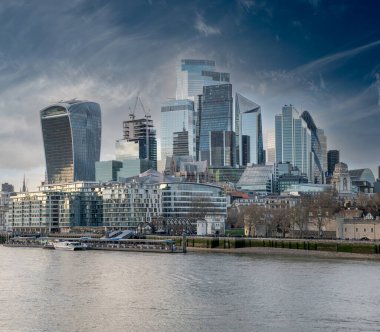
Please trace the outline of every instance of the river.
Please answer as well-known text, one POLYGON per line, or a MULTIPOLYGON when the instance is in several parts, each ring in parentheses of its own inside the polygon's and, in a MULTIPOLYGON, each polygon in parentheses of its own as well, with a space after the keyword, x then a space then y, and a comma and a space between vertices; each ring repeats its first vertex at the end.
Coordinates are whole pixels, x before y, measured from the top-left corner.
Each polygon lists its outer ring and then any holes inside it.
POLYGON ((380 262, 376 261, 292 257, 280 255, 245 255, 206 253, 166 254, 93 251, 71 252, 30 248, 14 248, 0 247, 0 332, 21 331, 206 331, 380 331, 380 262))

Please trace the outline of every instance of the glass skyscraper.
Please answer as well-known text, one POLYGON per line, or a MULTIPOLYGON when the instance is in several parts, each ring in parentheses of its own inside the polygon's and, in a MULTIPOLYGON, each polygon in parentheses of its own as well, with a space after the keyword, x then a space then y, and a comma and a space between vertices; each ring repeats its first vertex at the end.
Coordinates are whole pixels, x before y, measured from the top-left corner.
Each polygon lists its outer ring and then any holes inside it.
MULTIPOLYGON (((182 59, 177 68, 176 100, 187 99, 194 101, 194 123, 195 129, 194 133, 195 137, 195 152, 194 156, 198 160, 200 160, 199 146, 200 124, 200 117, 202 106, 202 101, 203 87, 206 86, 217 85, 231 82, 230 81, 230 73, 219 72, 215 71, 215 61, 211 60, 191 59, 182 59)), ((189 132, 189 138, 193 133, 189 132)))
POLYGON ((173 135, 173 155, 176 156, 189 156, 189 132, 186 130, 184 130, 180 132, 174 132, 173 135))
POLYGON ((47 107, 40 111, 41 125, 44 145, 47 177, 48 184, 61 183, 65 183, 77 181, 95 181, 95 162, 99 161, 100 157, 101 139, 101 109, 98 103, 87 101, 71 100, 57 103, 47 107))
POLYGON ((340 154, 338 150, 329 150, 327 154, 328 172, 328 176, 332 177, 335 168, 336 167, 334 166, 340 162, 340 154))
POLYGON ((196 153, 195 129, 194 102, 187 99, 185 100, 170 100, 164 103, 161 109, 161 133, 160 137, 161 141, 161 160, 166 160, 166 157, 171 157, 173 154, 173 142, 175 134, 184 130, 188 132, 188 145, 189 155, 195 157, 196 153))
POLYGON ((267 131, 266 146, 266 160, 267 164, 274 164, 275 162, 275 130, 276 129, 272 128, 267 131))
POLYGON ((313 169, 314 171, 313 179, 313 183, 318 183, 322 184, 325 183, 325 177, 324 160, 326 152, 326 137, 323 130, 318 128, 317 127, 311 115, 308 111, 304 111, 301 115, 301 117, 306 123, 311 132, 311 148, 313 153, 314 161, 313 169))
POLYGON ((230 83, 230 77, 229 73, 215 72, 215 61, 210 60, 188 59, 182 59, 180 64, 177 69, 177 80, 176 99, 190 99, 196 102, 195 97, 203 93, 203 86, 217 85, 223 83, 230 83))
POLYGON ((282 109, 282 114, 275 116, 275 129, 276 163, 281 162, 289 162, 294 166, 298 167, 299 170, 308 177, 309 181, 312 181, 313 167, 311 148, 311 132, 306 123, 299 115, 298 111, 291 105, 289 106, 285 105, 282 109))
POLYGON ((238 93, 236 93, 235 104, 235 130, 238 141, 237 148, 239 152, 239 164, 245 166, 249 163, 256 164, 264 164, 265 162, 264 158, 262 129, 261 110, 260 106, 238 93))
POLYGON ((222 84, 220 85, 207 86, 203 87, 203 91, 202 110, 200 116, 200 142, 199 147, 201 160, 207 160, 210 164, 210 132, 215 131, 233 131, 233 109, 232 84, 222 84))
POLYGON ((234 166, 236 164, 235 133, 232 131, 209 131, 210 153, 210 157, 209 155, 210 164, 214 167, 234 166))

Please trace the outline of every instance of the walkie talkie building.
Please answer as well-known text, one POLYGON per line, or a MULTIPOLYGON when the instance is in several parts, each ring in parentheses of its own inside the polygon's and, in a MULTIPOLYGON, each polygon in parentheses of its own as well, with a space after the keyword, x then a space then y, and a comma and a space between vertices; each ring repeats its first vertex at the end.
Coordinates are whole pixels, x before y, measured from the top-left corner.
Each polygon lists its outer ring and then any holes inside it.
POLYGON ((98 103, 88 101, 70 100, 51 105, 40 111, 41 123, 45 154, 47 177, 48 184, 61 183, 65 183, 77 181, 95 181, 95 162, 100 160, 101 136, 101 109, 98 103))

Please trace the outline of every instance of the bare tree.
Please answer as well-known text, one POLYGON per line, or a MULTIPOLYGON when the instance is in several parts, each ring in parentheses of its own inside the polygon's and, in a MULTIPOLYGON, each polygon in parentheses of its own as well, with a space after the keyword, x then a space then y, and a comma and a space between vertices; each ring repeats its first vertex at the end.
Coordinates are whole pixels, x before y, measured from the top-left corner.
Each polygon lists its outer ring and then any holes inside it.
POLYGON ((356 197, 355 200, 356 206, 361 209, 366 210, 368 206, 370 200, 368 196, 364 193, 363 192, 359 192, 356 197))
POLYGON ((273 209, 272 214, 272 225, 277 228, 276 229, 277 233, 281 233, 281 237, 285 238, 286 234, 289 233, 291 225, 291 212, 289 208, 285 207, 281 207, 279 208, 273 209))
POLYGON ((326 221, 336 212, 337 208, 336 200, 333 191, 327 191, 316 195, 313 197, 310 211, 313 217, 316 221, 318 230, 318 237, 322 236, 322 228, 326 225, 326 221))
POLYGON ((290 208, 290 215, 292 227, 293 230, 298 229, 300 238, 303 238, 305 230, 307 229, 308 222, 309 218, 310 206, 309 204, 303 204, 302 201, 297 204, 294 207, 290 208))
POLYGON ((230 228, 231 227, 237 227, 239 219, 238 220, 239 210, 237 207, 234 206, 227 209, 227 222, 230 228))
POLYGON ((264 208, 260 206, 256 205, 250 205, 244 209, 244 225, 247 230, 248 228, 248 233, 251 237, 253 234, 253 230, 258 224, 263 222, 263 218, 264 216, 263 212, 264 208))
POLYGON ((379 215, 380 203, 380 193, 376 193, 376 194, 372 196, 368 202, 368 209, 371 214, 375 216, 379 215))

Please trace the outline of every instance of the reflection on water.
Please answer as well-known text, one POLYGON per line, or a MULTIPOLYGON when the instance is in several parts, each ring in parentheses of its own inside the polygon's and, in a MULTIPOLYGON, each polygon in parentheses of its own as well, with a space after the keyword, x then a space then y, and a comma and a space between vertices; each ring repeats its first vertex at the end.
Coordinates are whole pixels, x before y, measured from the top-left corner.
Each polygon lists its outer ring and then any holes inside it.
POLYGON ((380 326, 379 304, 380 300, 380 262, 272 256, 250 256, 223 254, 160 254, 92 251, 71 252, 35 249, 0 247, 0 331, 195 331, 277 331, 339 330, 343 331, 378 330, 380 326))

